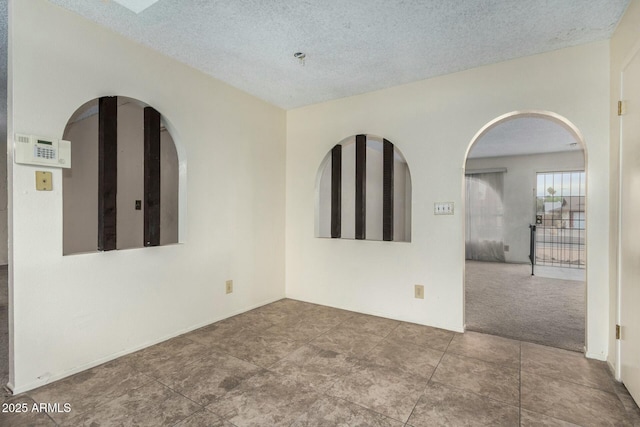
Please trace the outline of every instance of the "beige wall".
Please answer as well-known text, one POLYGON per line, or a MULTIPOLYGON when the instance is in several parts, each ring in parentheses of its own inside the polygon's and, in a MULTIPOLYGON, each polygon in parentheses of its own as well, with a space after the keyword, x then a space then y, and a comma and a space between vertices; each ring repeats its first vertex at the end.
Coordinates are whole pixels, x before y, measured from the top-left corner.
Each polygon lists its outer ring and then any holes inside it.
POLYGON ((287 111, 287 201, 286 280, 288 297, 459 331, 464 329, 464 251, 463 168, 469 144, 482 127, 496 118, 510 112, 528 110, 550 111, 564 117, 580 130, 585 139, 588 162, 588 264, 595 266, 587 272, 588 299, 587 356, 605 360, 608 351, 609 205, 609 53, 608 42, 600 42, 496 64, 396 87, 287 111), (382 242, 318 239, 313 237, 314 187, 318 166, 331 147, 348 136, 359 133, 382 135, 394 142, 404 155, 411 169, 412 187, 412 242, 407 244, 388 245, 382 242), (433 203, 453 200, 456 213, 452 216, 433 216, 433 203), (425 300, 413 298, 414 284, 425 285, 425 300))
MULTIPOLYGON (((611 250, 609 254, 609 262, 612 267, 609 279, 609 295, 610 313, 607 326, 613 331, 614 326, 619 320, 619 305, 618 284, 619 278, 630 271, 619 271, 620 254, 619 249, 619 224, 620 206, 630 204, 631 200, 620 199, 620 188, 619 184, 621 176, 628 175, 634 171, 628 170, 621 170, 620 145, 620 120, 617 114, 617 103, 621 98, 621 74, 624 66, 640 45, 640 1, 632 0, 610 41, 610 87, 609 114, 611 123, 610 130, 610 165, 611 169, 610 182, 610 242, 611 250)), ((608 342, 609 350, 608 362, 613 366, 619 379, 619 362, 618 345, 612 333, 608 342)), ((633 234, 640 230, 632 230, 626 229, 621 232, 633 234)), ((634 155, 632 150, 624 155, 634 155)))
POLYGON ((535 221, 535 200, 536 172, 552 172, 584 169, 584 153, 580 151, 549 154, 470 159, 466 163, 466 170, 496 168, 506 168, 507 172, 504 176, 504 244, 510 246, 509 251, 504 253, 506 262, 523 263, 529 263, 529 225, 535 221))
MULTIPOLYGON (((65 128, 64 138, 71 141, 73 168, 63 170, 63 231, 63 254, 70 254, 97 251, 98 185, 98 115, 96 114, 70 124, 65 128)), ((140 211, 135 209, 135 200, 144 200, 144 164, 143 104, 125 101, 118 109, 118 182, 117 205, 117 249, 139 248, 143 247, 143 225, 144 205, 140 211)), ((178 159, 173 140, 167 130, 161 132, 161 245, 178 243, 178 159)))
MULTIPOLYGON (((186 217, 180 229, 181 244, 147 248, 63 256, 63 172, 53 168, 53 192, 35 192, 34 171, 42 168, 9 163, 10 250, 13 261, 9 269, 10 384, 16 392, 24 391, 226 317, 284 297, 285 112, 177 62, 130 41, 43 0, 12 2, 10 21, 9 96, 9 131, 61 138, 67 121, 79 106, 101 96, 117 94, 137 99, 159 110, 176 144, 179 159, 180 191, 180 214, 186 217), (234 279, 234 293, 225 295, 225 283, 229 279, 234 279)), ((73 159, 73 168, 84 166, 73 159)))

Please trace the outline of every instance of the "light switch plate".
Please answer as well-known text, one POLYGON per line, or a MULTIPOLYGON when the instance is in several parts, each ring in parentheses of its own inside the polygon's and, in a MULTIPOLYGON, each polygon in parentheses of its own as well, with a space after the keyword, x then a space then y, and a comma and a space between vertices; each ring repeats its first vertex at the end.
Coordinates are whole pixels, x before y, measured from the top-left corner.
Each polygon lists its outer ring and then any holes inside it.
POLYGON ((36 191, 52 191, 52 173, 43 171, 36 171, 36 191))
POLYGON ((434 215, 453 215, 454 213, 454 202, 435 202, 434 205, 434 215))

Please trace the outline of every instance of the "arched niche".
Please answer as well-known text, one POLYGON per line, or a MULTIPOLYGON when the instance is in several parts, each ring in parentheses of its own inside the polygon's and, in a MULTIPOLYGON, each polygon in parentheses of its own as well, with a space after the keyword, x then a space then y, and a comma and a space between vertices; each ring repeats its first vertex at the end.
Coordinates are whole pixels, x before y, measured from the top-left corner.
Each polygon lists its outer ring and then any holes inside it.
POLYGON ((390 141, 374 135, 354 135, 343 140, 329 151, 320 164, 317 176, 315 192, 315 236, 319 238, 334 238, 405 242, 411 241, 411 175, 406 159, 398 148, 390 141), (358 183, 357 172, 357 141, 361 142, 365 160, 363 185, 358 183), (358 208, 357 197, 362 197, 356 189, 360 184, 364 189, 364 199, 360 206, 363 210, 358 208), (358 234, 358 221, 364 222, 364 226, 358 234), (385 162, 387 170, 385 179, 385 162), (385 184, 388 188, 385 193, 385 184))
MULTIPOLYGON (((80 106, 71 116, 65 128, 63 139, 71 141, 73 168, 63 170, 63 255, 98 251, 99 195, 99 99, 96 98, 80 106)), ((144 111, 150 105, 133 98, 117 96, 117 169, 116 222, 117 232, 115 249, 141 248, 149 245, 145 240, 145 208, 144 111)), ((180 211, 181 168, 175 143, 164 118, 160 114, 160 141, 159 156, 160 174, 159 241, 153 246, 179 243, 180 211)))

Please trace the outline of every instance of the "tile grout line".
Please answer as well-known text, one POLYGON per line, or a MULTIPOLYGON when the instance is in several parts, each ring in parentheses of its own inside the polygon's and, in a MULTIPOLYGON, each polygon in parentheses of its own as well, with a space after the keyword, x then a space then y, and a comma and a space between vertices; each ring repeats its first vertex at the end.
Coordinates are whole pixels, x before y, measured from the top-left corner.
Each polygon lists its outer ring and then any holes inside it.
MULTIPOLYGON (((225 422, 235 426, 234 424, 230 422, 223 416, 215 412, 208 410, 207 406, 211 405, 214 402, 209 402, 205 405, 195 401, 181 392, 175 389, 171 386, 162 381, 158 378, 152 377, 140 371, 134 367, 132 367, 135 371, 145 376, 147 376, 156 382, 167 388, 178 395, 192 402, 200 408, 177 422, 176 425, 197 413, 201 411, 209 412, 217 416, 225 422)), ((219 350, 218 352, 237 359, 242 360, 255 366, 261 369, 243 380, 251 378, 261 372, 260 370, 267 370, 267 369, 255 364, 245 360, 229 354, 225 353, 219 350)), ((198 359, 197 362, 199 362, 204 359, 206 355, 198 359)), ((212 347, 207 346, 208 349, 212 347)))
POLYGON ((566 423, 569 423, 578 427, 582 427, 582 425, 576 424, 578 422, 574 420, 573 421, 565 418, 561 418, 565 415, 560 416, 552 415, 550 415, 541 411, 537 410, 526 409, 526 411, 532 413, 555 420, 566 423))
MULTIPOLYGON (((527 411, 542 415, 547 417, 569 423, 576 424, 576 421, 568 419, 563 415, 557 416, 559 415, 552 415, 545 413, 540 410, 526 409, 527 411)), ((542 375, 534 374, 530 374, 536 376, 545 378, 555 380, 555 378, 549 377, 542 375)), ((559 380, 561 382, 581 386, 581 384, 572 383, 567 381, 559 380)), ((604 391, 599 389, 595 388, 584 386, 593 390, 604 391)), ((520 403, 520 412, 522 412, 522 400, 520 403)))
MULTIPOLYGON (((199 406, 200 406, 200 409, 196 411, 189 415, 189 416, 192 415, 197 412, 206 408, 206 406, 201 404, 197 402, 170 386, 158 379, 154 380, 166 388, 167 388, 173 392, 181 396, 199 406)), ((188 418, 188 416, 187 417, 184 418, 188 418)))
POLYGON ((529 375, 533 375, 538 377, 542 377, 548 379, 578 386, 588 388, 592 390, 595 390, 615 395, 617 397, 618 397, 615 391, 610 391, 594 386, 584 384, 569 380, 551 376, 549 375, 540 374, 533 372, 529 372, 525 370, 529 375))
MULTIPOLYGON (((320 337, 325 335, 334 329, 338 327, 344 323, 348 318, 329 328, 325 331, 308 339, 307 341, 299 341, 302 342, 304 346, 305 345, 314 345, 310 343, 320 337)), ((282 360, 289 356, 292 353, 288 354, 285 358, 281 359, 282 360)))
POLYGON ((501 364, 497 362, 493 362, 482 359, 472 356, 455 352, 452 352, 447 354, 453 355, 457 357, 460 357, 489 364, 500 368, 505 368, 514 370, 519 369, 520 369, 520 367, 512 366, 501 364))
MULTIPOLYGON (((397 421, 402 422, 402 421, 396 419, 380 413, 372 409, 355 402, 353 402, 342 397, 334 396, 327 392, 341 379, 337 378, 331 382, 329 386, 326 387, 322 394, 329 397, 339 399, 364 408, 375 413, 388 418, 393 419, 397 421)), ((369 350, 362 356, 368 355, 390 335, 395 329, 399 327, 401 322, 397 322, 399 323, 393 328, 377 343, 369 350)), ((337 353, 346 357, 350 357, 359 361, 364 360, 364 359, 355 356, 351 356, 341 353, 337 353)), ((351 373, 355 367, 354 363, 350 368, 347 375, 351 373)))
POLYGON ((429 378, 426 382, 422 392, 414 404, 409 416, 405 422, 405 427, 409 425, 409 421, 415 410, 420 400, 425 394, 426 390, 431 382, 434 375, 436 371, 448 349, 455 336, 455 333, 451 338, 445 349, 440 357, 429 378))
MULTIPOLYGON (((60 424, 54 420, 48 412, 45 412, 46 416, 56 425, 54 426, 60 426, 60 424)), ((31 400, 35 402, 35 398, 34 400, 31 396, 28 396, 31 400)))
POLYGON ((439 385, 443 387, 459 391, 466 393, 472 394, 486 400, 489 400, 497 403, 515 408, 519 406, 518 405, 511 403, 506 402, 495 398, 479 394, 476 392, 461 388, 454 386, 450 384, 445 384, 435 380, 430 380, 430 383, 439 385))
POLYGON ((359 407, 378 415, 392 420, 400 422, 404 424, 407 423, 388 415, 384 414, 373 409, 356 402, 354 402, 343 397, 339 397, 331 395, 329 395, 323 392, 322 394, 327 397, 334 399, 340 400, 359 407))
MULTIPOLYGON (((428 380, 425 386, 425 388, 414 404, 412 409, 408 416, 406 421, 404 422, 406 427, 407 424, 408 425, 409 421, 415 410, 420 400, 424 395, 424 391, 428 386, 430 379, 428 380)), ((434 371, 435 373, 435 368, 434 371)))
MULTIPOLYGON (((296 341, 302 343, 302 345, 292 351, 288 354, 272 364, 267 367, 264 367, 251 362, 222 350, 223 349, 216 348, 212 345, 205 345, 208 347, 228 356, 233 357, 246 362, 254 365, 258 367, 263 370, 270 372, 281 377, 285 376, 270 369, 276 364, 281 361, 287 358, 293 354, 296 350, 300 348, 304 345, 312 345, 311 342, 312 341, 334 329, 341 325, 348 320, 348 317, 342 321, 334 326, 330 328, 326 331, 316 336, 311 338, 307 341, 296 341)), ((278 325, 272 325, 264 329, 265 330, 278 325)), ((337 380, 335 380, 327 389, 331 387, 337 380)), ((257 375, 260 372, 256 372, 253 376, 257 375)), ((325 392, 320 392, 320 394, 325 394, 325 392)), ((220 417, 226 421, 227 421, 224 417, 220 417)), ((206 410, 206 406, 202 407, 206 410)), ((219 414, 215 413, 216 415, 220 416, 219 414)))
POLYGON ((434 368, 427 382, 423 391, 423 395, 426 390, 426 389, 434 376, 437 369, 440 365, 441 364, 443 359, 444 359, 445 354, 447 354, 448 349, 455 335, 454 334, 440 357, 438 362, 434 368))
POLYGON ((188 415, 184 418, 178 421, 174 424, 173 423, 172 427, 175 427, 179 425, 179 424, 201 412, 208 412, 218 417, 224 421, 225 422, 229 422, 217 414, 211 411, 207 411, 206 408, 203 407, 192 413, 188 415))
MULTIPOLYGON (((328 393, 331 388, 340 380, 337 378, 330 383, 327 387, 325 387, 321 394, 330 398, 338 399, 358 406, 377 414, 385 417, 391 419, 407 424, 409 419, 422 395, 424 392, 424 388, 421 394, 416 401, 409 416, 406 421, 402 421, 376 411, 375 410, 362 405, 356 402, 353 402, 343 397, 334 396, 328 393)), ((374 349, 380 345, 404 322, 398 320, 396 325, 388 332, 383 336, 381 340, 376 343, 373 347, 361 355, 366 356, 370 354, 374 349)), ((352 357, 358 360, 364 360, 362 357, 352 356, 337 352, 337 353, 342 355, 346 357, 352 357)), ((346 322, 348 318, 342 322, 331 329, 336 328, 346 322)), ((309 341, 312 341, 325 334, 330 331, 326 331, 326 332, 309 341)), ((352 365, 350 372, 354 368, 352 365)), ((431 374, 433 376, 433 370, 431 374)), ((428 385, 428 379, 427 382, 428 385)))
MULTIPOLYGON (((332 330, 336 328, 346 321, 346 319, 341 322, 321 333, 312 337, 305 341, 299 340, 292 340, 286 339, 295 343, 300 343, 300 345, 296 348, 283 357, 279 359, 264 369, 270 370, 270 372, 274 372, 269 369, 281 361, 286 359, 290 356, 296 351, 306 345, 309 345, 319 349, 311 343, 318 338, 328 333, 332 330)), ((299 316, 302 317, 302 314, 299 316)))
MULTIPOLYGON (((135 372, 148 380, 142 382, 142 384, 123 391, 121 394, 118 394, 105 401, 101 401, 97 404, 93 406, 87 411, 79 413, 80 416, 85 415, 94 410, 123 396, 129 392, 137 390, 157 380, 147 374, 140 372, 139 370, 125 362, 122 362, 125 364, 135 372)), ((28 397, 36 403, 47 403, 45 402, 41 402, 29 393, 43 387, 57 383, 57 381, 53 382, 23 393, 20 393, 28 397)), ((58 425, 59 425, 53 418, 48 411, 44 412, 58 425)), ((112 362, 114 360, 90 369, 89 370, 95 369, 112 362)), ((81 372, 60 380, 64 381, 72 377, 81 373, 81 372)), ((71 419, 77 417, 78 413, 68 417, 71 419)))
POLYGON ((397 325, 396 325, 386 334, 382 337, 382 340, 381 340, 374 345, 367 353, 368 354, 381 344, 384 341, 397 329, 400 327, 401 323, 400 321, 397 321, 397 325))
MULTIPOLYGON (((481 332, 468 330, 466 332, 462 333, 453 332, 454 335, 451 341, 447 347, 447 351, 449 351, 449 346, 457 334, 462 335, 466 334, 467 332, 471 332, 476 335, 482 335, 488 337, 511 341, 518 344, 519 350, 519 355, 521 352, 521 346, 522 342, 518 339, 503 337, 504 336, 493 335, 485 332, 481 332)), ((493 362, 465 354, 459 353, 454 350, 452 350, 450 354, 461 356, 468 358, 485 362, 501 366, 504 366, 498 362, 493 362)), ((514 365, 513 369, 516 369, 514 365)))
MULTIPOLYGON (((349 316, 334 326, 319 334, 305 341, 294 341, 302 344, 301 345, 277 361, 267 367, 263 367, 254 363, 225 352, 220 349, 217 350, 231 357, 234 357, 252 364, 264 370, 272 373, 280 377, 284 378, 284 375, 270 369, 276 364, 283 360, 287 359, 289 357, 298 349, 305 345, 313 345, 310 343, 319 337, 324 335, 346 322, 351 316, 349 316)), ((323 391, 317 393, 321 396, 328 396, 336 398, 335 396, 331 396, 325 393, 338 380, 336 379, 323 391)), ((225 422, 229 422, 226 418, 216 413, 215 414, 222 418, 225 422)), ((265 330, 278 325, 274 324, 263 330, 265 330)), ((301 415, 291 422, 292 424, 299 418, 304 414, 301 415)), ((314 388, 309 389, 314 392, 317 392, 314 388)), ((205 405, 203 410, 207 410, 205 405)), ((255 374, 251 376, 258 375, 258 372, 255 374)), ((302 315, 298 316, 302 318, 302 315)))
POLYGON ((467 331, 491 336, 510 340, 515 341, 521 341, 521 342, 549 348, 556 350, 564 351, 572 353, 576 355, 580 355, 584 356, 584 352, 576 350, 569 349, 561 347, 556 347, 540 341, 528 340, 522 340, 522 337, 511 336, 504 334, 492 333, 485 330, 475 329, 469 329, 468 327, 467 331))
POLYGON ((343 324, 348 320, 351 315, 348 315, 350 316, 346 318, 334 326, 330 328, 316 336, 312 338, 304 344, 309 344, 313 341, 327 334, 333 330, 337 328, 343 324))
MULTIPOLYGON (((328 391, 341 379, 337 378, 330 382, 330 384, 321 393, 327 396, 342 399, 332 395, 328 394, 328 391)), ((399 323, 373 347, 368 351, 370 352, 389 336, 399 325, 399 323)), ((358 360, 364 360, 355 356, 337 352, 335 352, 347 358, 352 358, 358 360)), ((310 342, 329 332, 330 330, 311 340, 308 345, 310 345, 318 349, 310 342)), ((355 368, 355 364, 352 364, 349 369, 348 376, 355 368)), ((349 319, 347 318, 342 322, 330 329, 334 329, 341 325, 349 319)), ((348 402, 358 404, 354 402, 351 402, 345 399, 343 399, 348 402)))
MULTIPOLYGON (((153 383, 151 382, 156 382, 162 386, 170 390, 176 394, 192 402, 201 408, 181 419, 178 423, 183 421, 198 412, 205 409, 205 406, 204 406, 190 398, 184 395, 158 379, 150 376, 140 371, 134 367, 131 368, 142 375, 147 376, 153 380, 144 384, 147 385, 153 383)), ((143 386, 133 389, 136 390, 143 386)), ((114 400, 116 399, 111 399, 114 400)))

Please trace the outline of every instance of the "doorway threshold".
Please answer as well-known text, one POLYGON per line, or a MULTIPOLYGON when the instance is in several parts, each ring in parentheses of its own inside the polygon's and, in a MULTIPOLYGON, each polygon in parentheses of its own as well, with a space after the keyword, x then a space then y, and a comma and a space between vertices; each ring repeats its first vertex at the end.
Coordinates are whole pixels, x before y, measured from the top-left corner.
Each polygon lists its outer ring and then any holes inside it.
POLYGON ((541 277, 566 280, 585 281, 586 279, 585 269, 581 268, 577 268, 557 267, 553 266, 535 265, 535 275, 541 277))

